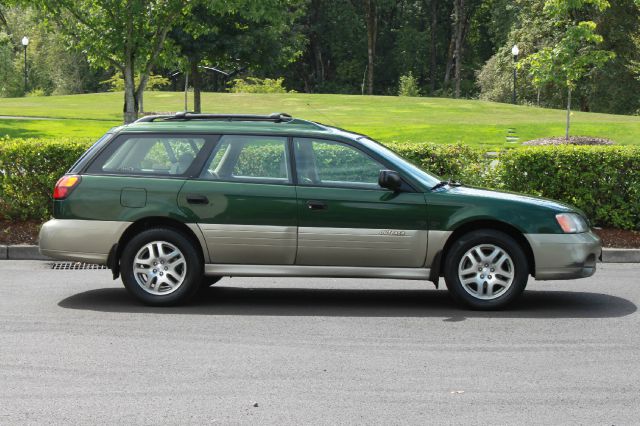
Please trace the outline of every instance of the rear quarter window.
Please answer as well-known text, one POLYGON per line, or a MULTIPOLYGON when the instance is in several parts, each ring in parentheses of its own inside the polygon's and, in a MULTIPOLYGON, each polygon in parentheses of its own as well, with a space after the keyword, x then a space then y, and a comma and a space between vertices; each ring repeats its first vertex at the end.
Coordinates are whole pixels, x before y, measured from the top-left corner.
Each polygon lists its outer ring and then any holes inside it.
POLYGON ((160 135, 123 135, 118 138, 104 151, 95 160, 88 169, 89 173, 96 174, 181 176, 185 174, 202 150, 206 142, 205 137, 200 135, 186 136, 160 135))

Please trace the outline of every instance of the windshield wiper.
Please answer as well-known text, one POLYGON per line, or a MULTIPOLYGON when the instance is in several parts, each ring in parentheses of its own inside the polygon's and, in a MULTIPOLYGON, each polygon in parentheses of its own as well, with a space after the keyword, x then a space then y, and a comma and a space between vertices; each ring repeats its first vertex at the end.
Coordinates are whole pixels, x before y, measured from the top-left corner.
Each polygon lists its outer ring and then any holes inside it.
POLYGON ((432 191, 436 190, 447 185, 450 186, 462 186, 462 183, 455 181, 451 178, 447 181, 441 181, 435 185, 431 188, 432 191))

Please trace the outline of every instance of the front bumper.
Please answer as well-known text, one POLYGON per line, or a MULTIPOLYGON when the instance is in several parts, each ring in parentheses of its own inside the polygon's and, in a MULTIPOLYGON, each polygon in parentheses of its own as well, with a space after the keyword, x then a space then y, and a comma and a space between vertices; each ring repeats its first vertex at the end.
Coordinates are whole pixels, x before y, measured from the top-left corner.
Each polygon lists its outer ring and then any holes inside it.
POLYGON ((132 223, 128 222, 63 219, 52 219, 42 226, 39 236, 39 247, 40 253, 46 256, 58 259, 100 264, 106 264, 109 251, 114 244, 118 242, 125 229, 132 223))
POLYGON ((583 278, 591 276, 595 273, 597 260, 601 258, 602 249, 600 237, 590 231, 585 233, 573 234, 525 234, 534 254, 535 264, 535 270, 534 277, 538 280, 557 280, 583 278))

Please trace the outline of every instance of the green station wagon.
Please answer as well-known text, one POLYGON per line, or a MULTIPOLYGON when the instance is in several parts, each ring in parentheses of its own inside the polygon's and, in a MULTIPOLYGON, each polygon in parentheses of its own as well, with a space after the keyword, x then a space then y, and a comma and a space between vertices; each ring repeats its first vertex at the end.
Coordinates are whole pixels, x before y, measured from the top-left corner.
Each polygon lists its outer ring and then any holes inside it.
POLYGON ((440 178, 418 168, 366 136, 281 114, 265 115, 216 115, 180 113, 169 116, 151 116, 112 130, 92 146, 57 183, 54 192, 54 218, 43 225, 40 234, 40 253, 57 259, 106 264, 136 298, 149 305, 172 305, 188 301, 202 286, 209 286, 226 276, 345 277, 427 280, 437 285, 442 275, 453 298, 474 309, 500 309, 515 300, 524 290, 530 275, 541 281, 593 276, 602 247, 583 214, 570 206, 540 198, 467 187, 440 178))

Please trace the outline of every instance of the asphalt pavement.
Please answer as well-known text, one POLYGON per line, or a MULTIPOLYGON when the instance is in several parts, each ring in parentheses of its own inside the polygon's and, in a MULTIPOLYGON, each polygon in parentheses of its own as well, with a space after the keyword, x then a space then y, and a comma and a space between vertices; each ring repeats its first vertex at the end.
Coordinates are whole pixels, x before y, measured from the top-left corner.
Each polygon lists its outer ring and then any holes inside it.
POLYGON ((0 261, 0 424, 206 424, 593 424, 612 425, 639 424, 640 414, 640 264, 603 264, 593 278, 573 281, 541 282, 531 281, 522 299, 510 310, 490 313, 465 310, 454 304, 443 289, 436 290, 431 283, 383 280, 227 278, 201 294, 193 305, 175 308, 148 308, 136 303, 106 270, 74 271, 50 270, 50 263, 33 261, 0 261))

